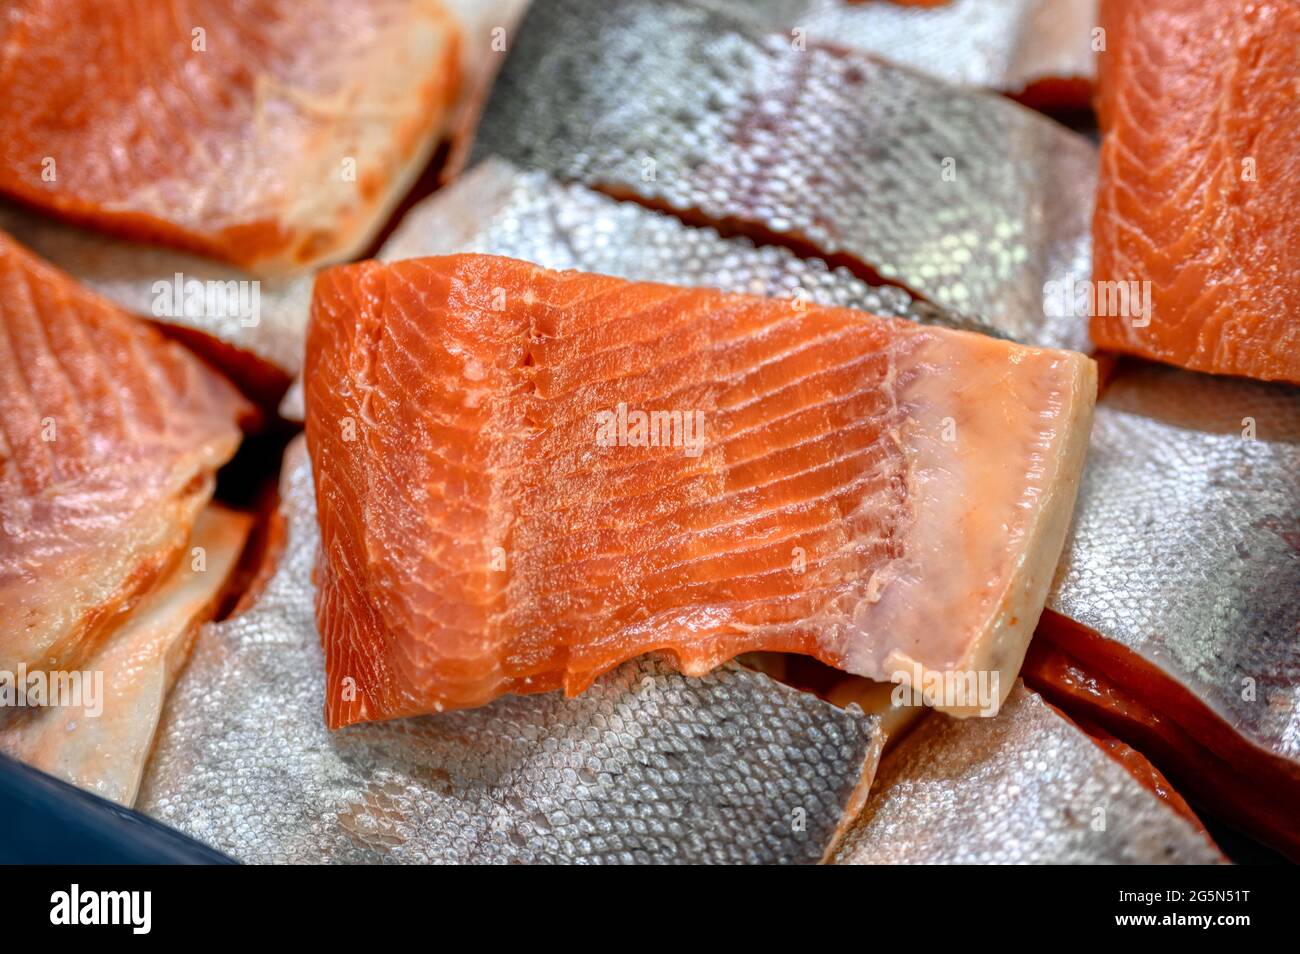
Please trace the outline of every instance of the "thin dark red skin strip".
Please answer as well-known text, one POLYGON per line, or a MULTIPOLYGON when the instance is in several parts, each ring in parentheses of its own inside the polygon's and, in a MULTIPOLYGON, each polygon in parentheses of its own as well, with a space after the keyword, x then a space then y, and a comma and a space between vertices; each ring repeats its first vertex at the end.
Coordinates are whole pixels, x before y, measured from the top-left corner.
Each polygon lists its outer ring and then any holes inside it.
MULTIPOLYGON (((292 381, 284 371, 254 354, 200 330, 161 322, 152 322, 165 336, 177 342, 222 373, 248 398, 260 409, 269 414, 275 411, 292 381)), ((250 418, 245 424, 246 429, 257 429, 258 418, 250 418)))
POLYGON ((1091 80, 1081 77, 1047 77, 1034 81, 1021 90, 1005 93, 1008 97, 1019 104, 1058 119, 1075 128, 1089 126, 1093 122, 1092 101, 1095 86, 1091 80))
POLYGON ((1142 754, 1097 725, 1083 718, 1076 717, 1070 720, 1087 734, 1102 748, 1129 771, 1143 786, 1170 805, 1173 810, 1188 820, 1199 830, 1208 835, 1202 823, 1191 807, 1152 763, 1142 754))
POLYGON ((1300 862, 1300 766, 1265 751, 1245 739, 1189 691, 1130 650, 1050 610, 1045 611, 1021 673, 1027 684, 1071 715, 1093 722, 1147 756, 1181 792, 1236 828, 1300 862), (1069 665, 1063 665, 1054 653, 1064 654, 1069 665))

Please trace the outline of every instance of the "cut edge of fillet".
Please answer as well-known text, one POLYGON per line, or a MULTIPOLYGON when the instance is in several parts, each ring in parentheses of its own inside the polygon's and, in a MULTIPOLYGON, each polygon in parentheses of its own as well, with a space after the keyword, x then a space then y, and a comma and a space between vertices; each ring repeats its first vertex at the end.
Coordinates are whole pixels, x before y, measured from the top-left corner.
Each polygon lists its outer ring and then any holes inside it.
POLYGON ((933 336, 916 358, 919 365, 939 364, 903 387, 902 400, 913 408, 900 437, 909 461, 909 495, 914 507, 902 549, 909 555, 891 567, 875 601, 864 604, 855 617, 855 627, 876 636, 848 653, 844 668, 855 674, 911 686, 932 707, 956 717, 994 715, 1011 690, 1043 608, 1069 528, 1088 444, 1097 387, 1097 364, 1081 353, 1024 347, 957 331, 967 341, 961 352, 942 355, 951 335, 933 336), (932 691, 959 678, 979 679, 998 680, 990 707, 932 691), (1012 486, 1019 480, 1020 494, 977 494, 978 488, 1012 486), (1022 474, 1008 468, 1019 461, 1027 466, 1022 474), (1016 408, 1029 401, 1035 414, 1016 408), (1029 366, 1024 375, 1010 369, 1029 366), (956 438, 944 441, 945 428, 956 438))

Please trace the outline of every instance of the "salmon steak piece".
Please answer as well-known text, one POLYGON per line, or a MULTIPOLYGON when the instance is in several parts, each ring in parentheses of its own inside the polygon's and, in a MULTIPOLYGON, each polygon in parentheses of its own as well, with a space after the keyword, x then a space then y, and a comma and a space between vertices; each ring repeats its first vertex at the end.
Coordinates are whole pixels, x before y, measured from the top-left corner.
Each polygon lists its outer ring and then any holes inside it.
POLYGON ((360 254, 425 163, 446 123, 460 84, 459 27, 437 0, 75 0, 17 0, 7 5, 0 30, 0 191, 41 209, 127 237, 173 245, 268 274, 360 254))
POLYGON ((1100 13, 1108 48, 1099 58, 1098 118, 1104 136, 1093 230, 1096 297, 1090 331, 1097 346, 1201 371, 1300 383, 1300 308, 1294 297, 1300 278, 1300 224, 1294 186, 1300 175, 1300 99, 1295 82, 1300 69, 1300 6, 1290 0, 1203 2, 1196 0, 1103 0, 1100 13))
MULTIPOLYGON (((598 675, 637 655, 664 650, 687 675, 701 675, 741 653, 766 649, 807 654, 856 674, 911 683, 923 692, 936 676, 979 672, 999 678, 993 709, 1011 687, 1041 609, 1070 519, 1095 399, 1095 367, 1087 357, 837 308, 544 269, 512 258, 460 255, 335 267, 318 278, 309 325, 305 371, 306 433, 315 476, 321 544, 316 615, 326 657, 326 715, 329 726, 481 705, 505 693, 584 690, 598 675)), ((937 697, 932 702, 960 716, 979 706, 937 697)))
POLYGON ((214 489, 216 469, 231 457, 241 441, 240 422, 252 409, 231 384, 158 330, 83 289, 0 233, 0 409, 0 619, 0 670, 69 668, 90 655, 98 643, 173 566, 214 489))

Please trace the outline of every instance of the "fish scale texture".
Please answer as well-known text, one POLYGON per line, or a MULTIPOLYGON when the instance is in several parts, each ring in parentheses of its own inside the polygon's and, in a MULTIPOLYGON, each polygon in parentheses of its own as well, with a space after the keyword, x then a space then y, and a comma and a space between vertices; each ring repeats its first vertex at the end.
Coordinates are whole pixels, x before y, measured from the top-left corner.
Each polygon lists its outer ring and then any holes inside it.
POLYGON ((810 42, 805 50, 791 50, 790 41, 686 3, 555 1, 530 6, 484 112, 474 156, 495 155, 618 194, 807 247, 822 257, 847 258, 939 304, 975 315, 1015 339, 1046 346, 1087 349, 1086 322, 1063 306, 1057 284, 1089 278, 1089 233, 1097 154, 1091 143, 1039 115, 991 94, 959 90, 870 56, 810 42))
POLYGON ((1208 864, 1224 860, 1206 836, 1147 789, 1118 762, 1033 693, 1018 684, 997 717, 959 723, 931 716, 884 759, 869 801, 841 843, 834 860, 840 864, 954 863, 959 864, 1208 864))
POLYGON ((1300 481, 1300 393, 1285 386, 1207 376, 1160 366, 1123 363, 1099 404, 1073 529, 1048 606, 1135 652, 1190 689, 1244 736, 1270 752, 1300 763, 1300 481), (1258 689, 1248 694, 1246 679, 1258 689))
POLYGON ((231 620, 204 628, 187 671, 173 693, 136 807, 246 862, 732 862, 818 862, 869 782, 879 753, 878 721, 855 709, 842 710, 733 665, 701 679, 687 679, 652 657, 632 662, 605 677, 577 700, 555 694, 508 698, 478 710, 328 731, 320 714, 325 672, 312 612, 312 569, 319 543, 309 461, 301 439, 288 449, 280 489, 288 543, 275 574, 252 608, 231 620))
MULTIPOLYGON (((1091 45, 1091 30, 1096 22, 1096 0, 945 0, 915 5, 884 0, 850 3, 840 0, 693 0, 698 4, 772 30, 801 30, 809 42, 825 42, 873 53, 950 82, 1019 93, 1039 81, 1080 80, 1085 86, 1097 72, 1091 45)), ((1061 105, 1074 105, 1078 94, 1071 91, 1061 105)))
POLYGON ((541 171, 525 171, 502 159, 491 156, 409 212, 378 254, 387 261, 466 252, 509 256, 552 269, 570 269, 642 281, 665 281, 678 285, 719 288, 828 306, 849 307, 877 315, 999 336, 997 331, 980 320, 912 298, 901 287, 868 285, 842 268, 830 268, 817 259, 802 259, 780 246, 756 247, 744 237, 724 237, 712 228, 687 226, 671 215, 648 210, 636 204, 617 201, 579 185, 563 184, 541 171))

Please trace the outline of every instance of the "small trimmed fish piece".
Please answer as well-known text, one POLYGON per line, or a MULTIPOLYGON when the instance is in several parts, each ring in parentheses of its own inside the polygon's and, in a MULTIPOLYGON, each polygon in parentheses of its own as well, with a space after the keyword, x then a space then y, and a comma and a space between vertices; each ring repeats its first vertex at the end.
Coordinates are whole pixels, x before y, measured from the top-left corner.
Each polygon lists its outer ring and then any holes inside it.
POLYGON ((131 238, 161 242, 267 275, 353 257, 363 251, 432 154, 460 92, 460 27, 436 0, 214 0, 11 0, 0 23, 0 192, 64 218, 131 238))
POLYGON ((16 712, 0 712, 0 750, 31 765, 127 807, 133 803, 167 695, 187 659, 199 625, 210 618, 244 546, 253 518, 213 504, 200 513, 181 561, 103 641, 98 650, 82 664, 81 674, 103 682, 82 695, 81 703, 16 712))
POLYGON ((159 331, 86 290, 0 232, 0 376, 7 384, 0 392, 0 616, 7 624, 0 638, 0 670, 70 668, 92 654, 105 634, 173 565, 212 494, 216 470, 234 454, 242 439, 240 423, 252 410, 227 381, 159 331))

